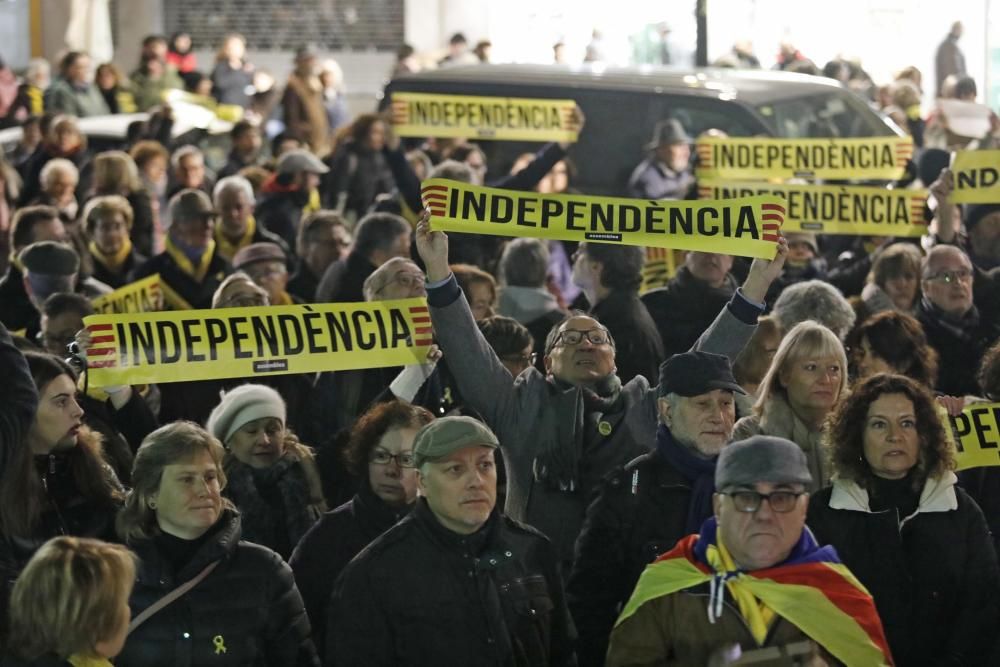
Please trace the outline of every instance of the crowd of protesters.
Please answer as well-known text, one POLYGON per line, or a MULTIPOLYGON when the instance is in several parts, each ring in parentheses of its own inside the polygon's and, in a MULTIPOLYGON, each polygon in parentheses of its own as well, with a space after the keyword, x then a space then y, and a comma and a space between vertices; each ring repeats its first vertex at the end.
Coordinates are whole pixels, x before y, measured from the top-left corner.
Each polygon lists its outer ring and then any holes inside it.
MULTIPOLYGON (((4 114, 24 129, 19 146, 0 161, 0 579, 0 665, 539 665, 724 665, 744 659, 762 664, 1000 665, 1000 576, 995 547, 1000 529, 1000 468, 957 472, 950 415, 1000 395, 1000 202, 956 206, 947 152, 961 139, 942 116, 919 119, 920 72, 905 70, 882 102, 920 146, 913 170, 929 193, 930 234, 922 239, 785 234, 769 262, 707 252, 678 253, 675 274, 655 286, 644 279, 648 253, 637 247, 441 233, 422 210, 419 181, 433 176, 543 194, 572 192, 572 144, 552 142, 498 174, 475 143, 439 139, 405 147, 382 114, 348 115, 338 65, 303 46, 282 93, 247 60, 243 37, 227 35, 209 75, 198 72, 189 35, 144 38, 140 63, 130 77, 77 51, 64 55, 50 84, 47 62, 33 61, 4 114), (141 385, 91 386, 86 377, 93 299, 157 273, 173 310, 427 299, 437 343, 422 365, 141 385), (226 163, 215 171, 198 145, 175 139, 167 92, 176 88, 241 109, 226 163), (116 150, 92 151, 78 118, 150 110, 116 150)), ((662 119, 628 183, 632 197, 683 199, 695 188, 688 131, 675 119, 662 119)), ((970 98, 955 25, 939 52, 939 95, 970 98)), ((490 44, 454 36, 441 66, 489 61, 490 44)), ((850 63, 832 63, 821 71, 878 100, 878 88, 850 63)), ((817 69, 791 45, 782 45, 781 69, 817 69)), ((719 66, 760 66, 744 44, 719 66)), ((994 114, 990 136, 965 138, 986 149, 1000 134, 994 114)), ((413 49, 402 49, 397 70, 415 70, 413 49)), ((590 135, 614 130, 589 127, 579 107, 575 122, 590 135)))

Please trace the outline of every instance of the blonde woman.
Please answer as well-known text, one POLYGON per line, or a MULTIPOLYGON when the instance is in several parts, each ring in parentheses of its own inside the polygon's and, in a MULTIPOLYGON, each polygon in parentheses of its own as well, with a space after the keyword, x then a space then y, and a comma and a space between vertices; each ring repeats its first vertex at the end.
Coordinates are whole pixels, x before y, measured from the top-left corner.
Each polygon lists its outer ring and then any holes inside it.
POLYGON ((1 664, 5 667, 111 667, 110 659, 118 655, 124 644, 130 621, 129 599, 135 578, 135 557, 124 547, 92 539, 61 536, 50 540, 38 550, 14 585, 11 602, 12 620, 7 652, 1 664))
POLYGON ((734 429, 733 440, 741 440, 759 434, 782 437, 798 444, 806 454, 813 482, 810 491, 814 491, 828 484, 830 474, 821 442, 823 422, 847 391, 847 362, 844 347, 836 335, 829 329, 811 320, 795 325, 783 339, 758 390, 758 399, 753 408, 754 414, 740 419, 734 429))

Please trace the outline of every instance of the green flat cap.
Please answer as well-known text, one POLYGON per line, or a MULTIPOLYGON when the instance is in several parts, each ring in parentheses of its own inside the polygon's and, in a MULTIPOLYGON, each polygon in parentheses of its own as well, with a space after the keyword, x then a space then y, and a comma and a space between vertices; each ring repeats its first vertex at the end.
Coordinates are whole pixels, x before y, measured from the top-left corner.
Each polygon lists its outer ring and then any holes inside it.
POLYGON ((493 432, 479 421, 467 416, 442 417, 422 427, 415 436, 414 449, 415 464, 418 468, 425 462, 439 459, 459 449, 470 446, 483 446, 493 448, 499 447, 499 443, 493 432))

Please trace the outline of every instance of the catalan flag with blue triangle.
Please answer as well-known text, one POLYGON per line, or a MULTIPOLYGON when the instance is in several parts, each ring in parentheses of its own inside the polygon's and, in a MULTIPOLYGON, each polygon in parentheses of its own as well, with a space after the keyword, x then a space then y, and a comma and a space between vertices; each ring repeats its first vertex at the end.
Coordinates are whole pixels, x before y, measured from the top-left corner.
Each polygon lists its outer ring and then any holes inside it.
POLYGON ((776 615, 786 619, 845 665, 893 665, 889 647, 873 601, 868 591, 840 561, 833 547, 818 545, 808 528, 804 528, 800 538, 785 561, 770 568, 745 572, 737 568, 717 532, 716 520, 713 516, 703 524, 701 532, 681 539, 674 548, 646 567, 616 623, 620 624, 631 616, 644 604, 654 599, 708 582, 712 590, 709 605, 709 619, 717 618, 721 613, 723 591, 729 591, 759 646, 763 645, 770 625, 776 615))

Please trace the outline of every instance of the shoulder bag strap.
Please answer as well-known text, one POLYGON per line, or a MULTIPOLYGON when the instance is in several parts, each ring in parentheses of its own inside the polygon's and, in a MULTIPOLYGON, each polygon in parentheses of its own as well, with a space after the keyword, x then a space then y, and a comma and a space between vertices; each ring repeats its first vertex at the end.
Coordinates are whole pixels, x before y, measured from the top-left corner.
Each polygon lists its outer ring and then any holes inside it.
POLYGON ((199 583, 203 580, 222 562, 217 560, 209 564, 200 572, 196 576, 172 590, 138 615, 129 623, 128 634, 130 634, 143 623, 151 617, 195 587, 199 583))

